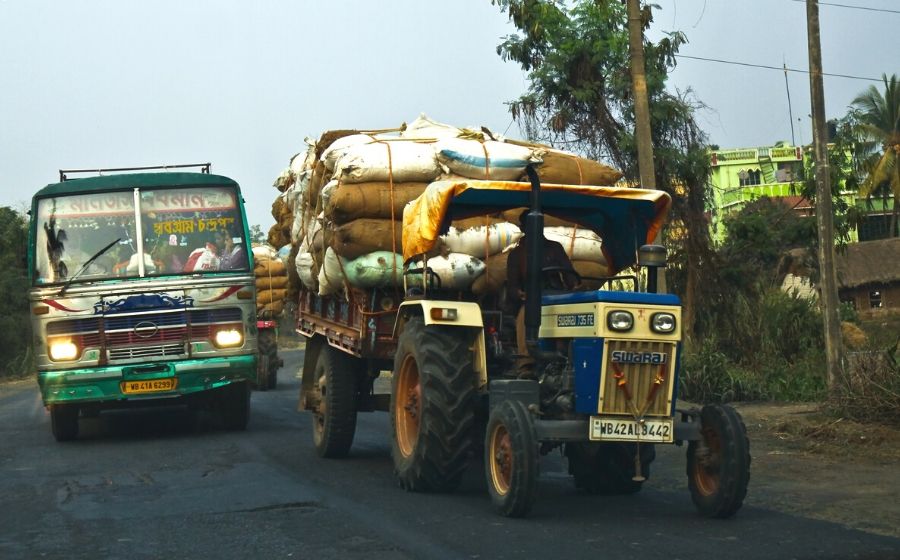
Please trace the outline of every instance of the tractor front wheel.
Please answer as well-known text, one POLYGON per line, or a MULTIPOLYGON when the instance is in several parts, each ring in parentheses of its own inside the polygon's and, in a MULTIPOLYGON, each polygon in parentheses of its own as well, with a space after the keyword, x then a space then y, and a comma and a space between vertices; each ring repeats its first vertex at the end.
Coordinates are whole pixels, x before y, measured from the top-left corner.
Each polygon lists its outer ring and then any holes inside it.
POLYGON ((277 383, 277 371, 279 366, 279 362, 277 352, 277 340, 274 330, 269 328, 259 330, 258 339, 259 360, 257 371, 257 389, 264 391, 275 388, 277 383))
POLYGON ((702 440, 690 442, 687 452, 687 471, 689 487, 694 504, 702 515, 715 518, 726 518, 735 514, 741 506, 746 494, 750 476, 750 463, 749 442, 745 426, 739 414, 729 405, 706 405, 700 415, 702 440))
POLYGON ((539 466, 539 454, 533 419, 524 404, 518 401, 504 401, 491 412, 487 427, 485 449, 485 471, 488 489, 494 506, 501 515, 508 517, 524 517, 529 513, 537 495, 537 482, 539 466))

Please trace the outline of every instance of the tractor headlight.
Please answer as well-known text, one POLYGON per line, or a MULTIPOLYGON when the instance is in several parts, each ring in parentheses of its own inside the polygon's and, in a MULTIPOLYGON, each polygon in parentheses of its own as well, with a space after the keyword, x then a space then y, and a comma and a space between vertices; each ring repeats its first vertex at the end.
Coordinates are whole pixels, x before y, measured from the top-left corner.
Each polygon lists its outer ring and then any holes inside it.
POLYGON ((241 328, 230 327, 216 331, 213 341, 216 346, 221 348, 236 347, 243 345, 243 333, 241 328))
POLYGON ((654 313, 651 317, 651 329, 655 332, 664 334, 673 332, 676 327, 676 321, 675 316, 671 313, 661 312, 659 313, 654 313))
POLYGON ((622 332, 632 330, 634 323, 633 315, 630 312, 622 310, 618 310, 612 311, 607 315, 607 325, 612 330, 622 332))
POLYGON ((52 361, 71 361, 76 359, 80 356, 80 351, 77 345, 69 338, 61 338, 57 339, 53 339, 49 341, 49 356, 52 361))

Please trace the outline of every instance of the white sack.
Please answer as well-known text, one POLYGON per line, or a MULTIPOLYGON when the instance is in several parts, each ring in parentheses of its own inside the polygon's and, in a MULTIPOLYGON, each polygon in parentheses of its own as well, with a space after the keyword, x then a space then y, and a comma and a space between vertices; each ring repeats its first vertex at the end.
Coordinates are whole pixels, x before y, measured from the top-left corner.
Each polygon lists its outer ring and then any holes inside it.
POLYGON ((547 239, 559 242, 563 247, 570 259, 600 262, 604 259, 601 249, 601 239, 597 234, 588 229, 559 226, 544 227, 544 235, 547 239))
POLYGON ((295 261, 295 267, 301 281, 307 289, 318 291, 318 282, 317 278, 318 272, 315 268, 313 256, 307 252, 302 252, 297 254, 295 261))
POLYGON ((351 260, 342 259, 344 272, 351 286, 362 288, 386 287, 393 285, 402 285, 403 261, 402 255, 393 253, 389 251, 376 251, 351 260))
POLYGON ((338 160, 349 150, 361 145, 368 144, 376 141, 376 138, 371 135, 365 134, 353 134, 337 139, 324 150, 320 158, 328 171, 333 171, 338 160))
POLYGON ((341 267, 340 258, 331 247, 328 247, 321 267, 318 273, 318 295, 323 296, 330 295, 340 291, 343 286, 344 277, 341 267))
POLYGON ((437 157, 440 163, 448 168, 452 173, 474 179, 515 180, 520 178, 529 163, 541 161, 533 149, 501 142, 493 141, 480 142, 476 140, 466 140, 458 138, 447 138, 438 142, 436 147, 437 157))
MULTIPOLYGON (((477 277, 483 273, 485 268, 483 261, 472 256, 459 253, 451 253, 446 256, 439 256, 429 259, 427 265, 440 279, 441 283, 439 287, 444 289, 463 290, 468 289, 477 277)), ((415 275, 408 277, 411 286, 420 285, 422 276, 415 275)), ((421 262, 410 264, 410 270, 423 268, 421 262)), ((426 283, 428 275, 422 275, 426 277, 426 283)))
POLYGON ((433 147, 429 144, 409 141, 388 141, 355 146, 347 151, 336 163, 334 177, 348 183, 373 182, 387 182, 392 176, 394 183, 409 182, 431 182, 440 174, 441 170, 438 164, 433 147))
POLYGON ((467 229, 460 231, 453 227, 450 228, 447 234, 440 237, 444 244, 451 252, 460 253, 481 257, 496 254, 502 251, 507 247, 516 243, 523 235, 520 229, 514 224, 506 222, 496 224, 467 229))
POLYGON ((400 137, 409 138, 431 139, 452 138, 458 137, 461 132, 459 128, 432 120, 423 113, 419 117, 407 125, 406 129, 400 133, 400 137))

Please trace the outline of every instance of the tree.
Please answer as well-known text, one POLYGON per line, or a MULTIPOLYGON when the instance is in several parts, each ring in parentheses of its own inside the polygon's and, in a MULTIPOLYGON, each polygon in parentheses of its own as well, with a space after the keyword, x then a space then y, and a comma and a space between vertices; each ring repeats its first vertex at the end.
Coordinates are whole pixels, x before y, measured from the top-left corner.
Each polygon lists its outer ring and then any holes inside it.
POLYGON ((0 376, 10 374, 20 374, 26 365, 30 340, 29 306, 27 296, 27 283, 24 259, 27 235, 26 221, 20 213, 9 207, 0 207, 0 348, 4 349, 0 359, 0 376))
MULTIPOLYGON (((607 159, 620 168, 630 182, 637 183, 639 176, 635 135, 635 112, 631 79, 626 7, 620 2, 533 0, 491 0, 510 16, 519 33, 505 37, 496 50, 503 59, 517 62, 528 73, 529 91, 509 103, 510 113, 531 138, 578 152, 594 159, 607 159)), ((673 196, 672 226, 667 232, 667 242, 673 249, 674 274, 669 283, 685 297, 685 335, 691 338, 694 315, 704 302, 698 297, 703 264, 711 262, 708 224, 705 213, 708 196, 709 159, 706 150, 707 139, 694 119, 694 112, 700 105, 689 92, 670 92, 665 88, 668 72, 675 66, 675 55, 686 39, 682 33, 671 33, 655 43, 643 38, 657 187, 673 196)), ((642 10, 642 27, 645 31, 652 21, 652 8, 646 4, 642 10)))
POLYGON ((250 241, 254 244, 261 244, 266 242, 266 234, 262 230, 260 224, 253 224, 250 228, 250 241))
POLYGON ((900 140, 900 84, 896 75, 892 75, 890 81, 885 73, 883 76, 884 90, 883 94, 873 85, 854 99, 852 105, 855 110, 863 138, 872 142, 872 157, 866 159, 865 167, 868 174, 860 186, 859 193, 868 197, 881 191, 893 193, 893 210, 890 225, 890 237, 898 236, 897 221, 900 214, 900 140), (876 150, 880 145, 880 153, 876 150))

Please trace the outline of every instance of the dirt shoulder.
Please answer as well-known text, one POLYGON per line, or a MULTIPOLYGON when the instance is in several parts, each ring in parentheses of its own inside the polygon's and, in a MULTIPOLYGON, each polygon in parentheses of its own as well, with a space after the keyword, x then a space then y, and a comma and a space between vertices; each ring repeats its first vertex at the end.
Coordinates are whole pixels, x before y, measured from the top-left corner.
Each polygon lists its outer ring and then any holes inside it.
POLYGON ((888 427, 863 424, 826 415, 814 404, 753 404, 736 404, 746 423, 751 443, 752 460, 750 496, 759 496, 766 506, 786 512, 840 523, 854 528, 900 538, 900 430, 888 427))

